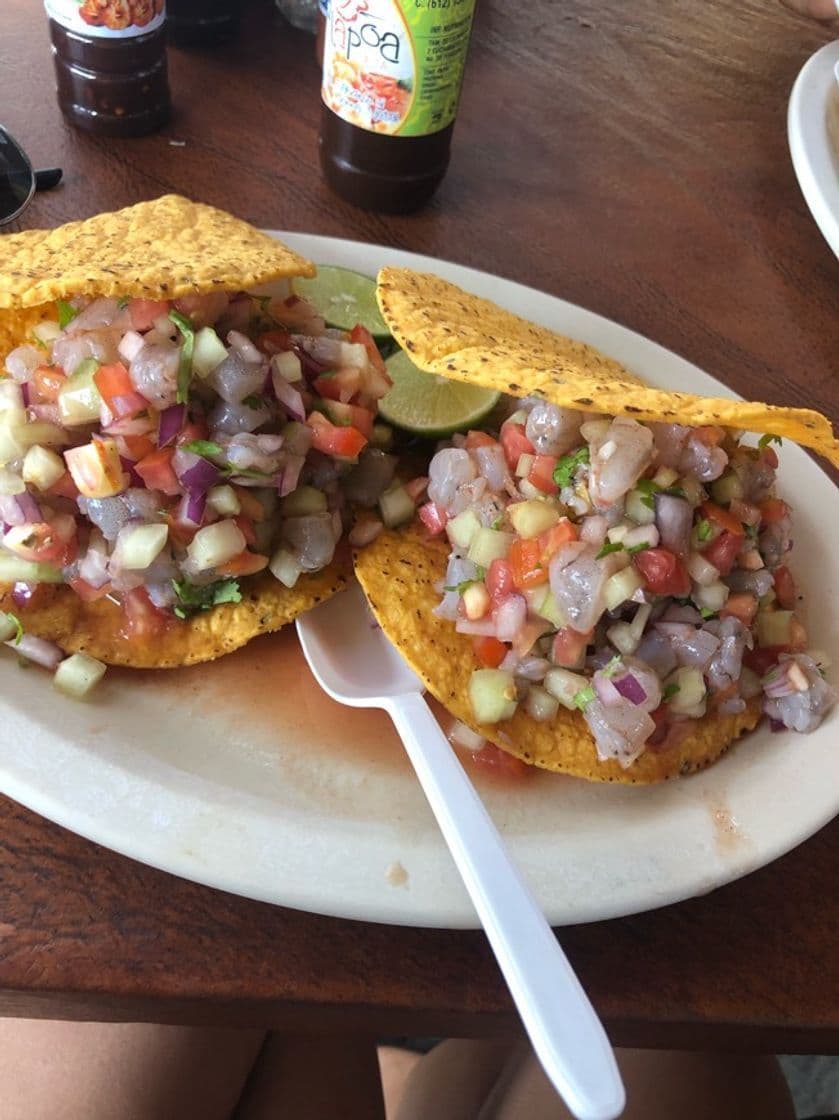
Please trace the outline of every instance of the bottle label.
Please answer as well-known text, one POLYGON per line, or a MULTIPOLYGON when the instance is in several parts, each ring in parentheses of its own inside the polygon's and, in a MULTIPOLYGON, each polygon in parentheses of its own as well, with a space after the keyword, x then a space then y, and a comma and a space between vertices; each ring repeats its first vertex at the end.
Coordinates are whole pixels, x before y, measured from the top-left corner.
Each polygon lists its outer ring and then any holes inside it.
POLYGON ((322 96, 326 105, 343 120, 369 131, 405 136, 421 136, 440 131, 455 119, 476 0, 330 0, 325 42, 322 96))
POLYGON ((68 30, 96 37, 120 39, 134 37, 151 32, 162 26, 165 20, 165 0, 44 0, 47 16, 68 30))

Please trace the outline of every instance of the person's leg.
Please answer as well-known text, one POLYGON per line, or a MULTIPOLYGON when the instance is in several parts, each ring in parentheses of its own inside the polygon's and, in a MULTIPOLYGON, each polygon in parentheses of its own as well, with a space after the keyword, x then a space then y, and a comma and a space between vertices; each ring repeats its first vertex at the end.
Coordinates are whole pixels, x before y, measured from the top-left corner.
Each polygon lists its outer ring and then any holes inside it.
MULTIPOLYGON (((745 1117, 758 1117, 762 1120, 794 1120, 794 1110, 786 1083, 776 1059, 762 1056, 623 1050, 616 1052, 629 1099, 622 1120, 709 1120, 741 1120, 745 1117)), ((501 1053, 495 1043, 451 1041, 442 1044, 416 1067, 406 1085, 404 1097, 396 1113, 396 1120, 532 1120, 570 1120, 570 1114, 548 1081, 532 1052, 522 1044, 509 1046, 501 1053)))
POLYGON ((0 1084, 2 1088, 1 1120, 228 1120, 264 1039, 263 1031, 176 1027, 141 1024, 110 1024, 0 1019, 0 1084))
POLYGON ((270 1031, 234 1114, 235 1120, 353 1120, 384 1120, 384 1107, 375 1040, 369 1038, 350 1036, 290 1036, 270 1031))

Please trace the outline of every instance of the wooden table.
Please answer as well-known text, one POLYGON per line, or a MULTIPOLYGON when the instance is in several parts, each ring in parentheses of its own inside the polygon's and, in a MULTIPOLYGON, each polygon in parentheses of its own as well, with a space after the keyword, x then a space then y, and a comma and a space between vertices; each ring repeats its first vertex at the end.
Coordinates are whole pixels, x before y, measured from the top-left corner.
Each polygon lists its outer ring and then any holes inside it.
MULTIPOLYGON (((267 0, 250 4, 239 43, 213 52, 171 52, 171 80, 178 113, 167 131, 140 141, 93 139, 65 127, 56 108, 45 24, 34 0, 8 0, 0 6, 0 103, 3 119, 40 166, 60 164, 66 173, 62 189, 37 197, 20 226, 46 226, 175 190, 229 209, 254 222, 396 245, 457 260, 542 288, 617 319, 683 354, 745 394, 837 412, 836 262, 811 220, 793 177, 784 133, 786 102, 795 74, 829 34, 768 0, 670 0, 583 0, 481 1, 449 175, 431 206, 416 217, 388 218, 354 211, 326 191, 317 168, 318 78, 311 39, 283 25, 267 0)), ((518 1030, 517 1020, 482 934, 381 927, 318 917, 243 900, 160 874, 74 836, 8 801, 0 829, 0 1011, 10 1015, 266 1025, 404 1035, 490 1035, 518 1030)), ((617 1043, 839 1052, 839 820, 785 858, 712 895, 637 917, 567 929, 562 941, 617 1043)))

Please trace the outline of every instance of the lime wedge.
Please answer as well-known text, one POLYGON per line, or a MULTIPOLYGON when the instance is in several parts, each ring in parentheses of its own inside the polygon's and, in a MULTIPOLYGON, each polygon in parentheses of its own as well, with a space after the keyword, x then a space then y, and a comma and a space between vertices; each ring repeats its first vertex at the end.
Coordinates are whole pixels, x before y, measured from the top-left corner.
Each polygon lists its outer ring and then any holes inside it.
POLYGON ((450 380, 440 376, 426 373, 417 368, 404 351, 400 350, 387 359, 386 365, 393 382, 392 389, 379 401, 379 417, 391 424, 425 437, 437 437, 476 426, 495 406, 500 396, 499 392, 450 380))
POLYGON ((311 302, 325 317, 329 325, 345 330, 350 330, 359 323, 365 327, 377 338, 388 337, 390 332, 381 315, 376 300, 376 284, 374 279, 360 273, 337 266, 319 265, 316 276, 310 279, 298 278, 293 281, 293 288, 296 293, 311 302))

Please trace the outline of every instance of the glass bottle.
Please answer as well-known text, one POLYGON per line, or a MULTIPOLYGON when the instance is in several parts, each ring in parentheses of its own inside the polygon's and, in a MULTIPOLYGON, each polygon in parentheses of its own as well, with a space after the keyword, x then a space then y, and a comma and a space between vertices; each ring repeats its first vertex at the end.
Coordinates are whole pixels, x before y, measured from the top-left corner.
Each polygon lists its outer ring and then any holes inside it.
POLYGON ((51 38, 59 105, 66 119, 75 126, 99 134, 115 136, 139 136, 156 130, 168 120, 171 110, 165 51, 165 0, 56 0, 45 0, 51 38))
POLYGON ((206 46, 224 42, 233 38, 238 31, 241 12, 241 0, 167 0, 167 30, 170 41, 177 46, 206 46))
POLYGON ((426 203, 446 173, 476 0, 331 0, 326 27, 323 69, 320 156, 324 177, 333 190, 351 203, 367 209, 406 213, 426 203))

